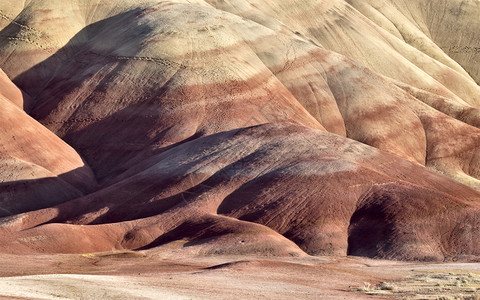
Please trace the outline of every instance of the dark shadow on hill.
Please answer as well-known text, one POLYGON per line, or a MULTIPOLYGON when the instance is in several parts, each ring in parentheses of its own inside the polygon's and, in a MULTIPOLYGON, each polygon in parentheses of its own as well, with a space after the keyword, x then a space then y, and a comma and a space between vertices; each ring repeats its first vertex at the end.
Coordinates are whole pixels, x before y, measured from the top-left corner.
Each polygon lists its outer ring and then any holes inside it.
POLYGON ((48 177, 29 180, 20 180, 0 183, 0 217, 4 217, 45 208, 54 206, 83 196, 85 194, 70 183, 72 178, 78 177, 78 173, 84 172, 84 168, 89 168, 85 166, 60 175, 56 177, 48 177))
MULTIPOLYGON (((31 106, 26 108, 26 112, 30 112, 42 98, 36 97, 46 88, 52 84, 53 77, 64 70, 79 70, 79 67, 85 67, 96 64, 101 65, 112 61, 112 58, 106 57, 102 60, 89 61, 85 62, 80 60, 79 54, 89 50, 89 42, 95 39, 97 35, 106 30, 112 30, 116 27, 121 28, 122 24, 133 20, 143 13, 143 9, 137 8, 97 22, 87 26, 79 32, 63 47, 50 57, 14 78, 13 82, 33 98, 31 106)), ((1 35, 15 36, 20 29, 16 24, 11 24, 2 30, 1 35)), ((69 85, 63 88, 73 90, 81 86, 83 82, 81 79, 74 81, 69 81, 69 85)), ((142 34, 147 33, 151 30, 148 26, 138 25, 138 34, 142 34)), ((3 43, 9 42, 6 38, 3 43)), ((131 38, 126 35, 126 39, 131 38)))
POLYGON ((122 59, 107 51, 92 50, 92 44, 102 45, 101 38, 114 30, 125 28, 125 42, 146 35, 153 30, 146 24, 140 24, 138 19, 151 11, 138 8, 92 24, 86 27, 77 34, 62 48, 49 58, 16 77, 13 82, 32 97, 32 104, 24 110, 77 150, 91 167, 99 182, 120 174, 133 164, 147 157, 149 153, 162 151, 175 146, 178 141, 190 140, 192 133, 172 141, 165 137, 172 134, 182 121, 175 120, 165 122, 169 112, 150 99, 162 97, 165 89, 160 87, 143 93, 140 100, 133 104, 122 104, 124 95, 113 102, 106 117, 87 116, 92 112, 85 108, 97 105, 100 97, 108 97, 105 90, 118 81, 118 77, 132 62, 122 59), (64 109, 61 113, 72 114, 70 118, 50 121, 44 119, 52 113, 64 109), (77 101, 76 91, 90 94, 81 101, 77 101), (61 108, 55 98, 63 96, 61 108), (66 131, 73 134, 69 135, 62 134, 66 131))

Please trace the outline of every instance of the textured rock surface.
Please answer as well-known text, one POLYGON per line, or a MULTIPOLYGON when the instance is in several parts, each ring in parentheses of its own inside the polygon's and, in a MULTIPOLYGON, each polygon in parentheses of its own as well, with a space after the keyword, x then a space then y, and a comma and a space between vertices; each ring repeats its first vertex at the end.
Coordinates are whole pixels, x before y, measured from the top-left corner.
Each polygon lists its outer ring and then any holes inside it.
POLYGON ((471 1, 301 1, 236 0, 232 1, 80 1, 41 0, 22 3, 8 1, 0 3, 0 67, 5 71, 0 74, 1 169, 1 173, 0 251, 76 253, 120 249, 182 247, 192 254, 355 255, 400 259, 439 260, 452 257, 479 256, 480 223, 480 181, 480 93, 476 46, 479 25, 476 19, 466 27, 465 20, 474 18, 479 5, 471 1))

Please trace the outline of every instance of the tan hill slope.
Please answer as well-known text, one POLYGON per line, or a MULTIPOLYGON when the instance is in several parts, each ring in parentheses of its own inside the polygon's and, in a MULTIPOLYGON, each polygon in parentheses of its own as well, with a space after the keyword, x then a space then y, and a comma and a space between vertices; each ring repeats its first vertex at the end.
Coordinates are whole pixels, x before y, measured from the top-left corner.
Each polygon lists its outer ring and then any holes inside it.
MULTIPOLYGON (((480 88, 477 84, 473 55, 456 58, 447 47, 462 40, 442 38, 455 24, 448 7, 461 2, 429 4, 394 1, 113 1, 41 1, 0 4, 0 66, 20 89, 9 82, 6 76, 0 77, 0 94, 10 98, 1 106, 15 111, 11 124, 33 123, 34 131, 20 125, 15 128, 24 139, 35 135, 45 166, 56 176, 74 178, 51 190, 26 182, 24 188, 41 199, 50 197, 58 189, 75 187, 79 190, 51 203, 37 204, 21 194, 13 196, 22 206, 1 222, 3 251, 83 252, 125 248, 158 247, 181 239, 195 253, 240 253, 360 255, 404 259, 443 259, 453 256, 476 255, 480 229, 477 216, 480 194, 456 181, 480 190, 480 117, 478 112, 480 88), (445 9, 445 28, 436 25, 441 14, 427 14, 432 8, 445 9), (55 168, 63 158, 69 160, 68 168, 55 168), (53 139, 58 144, 53 152, 45 142, 53 139), (81 175, 82 189, 76 185, 81 175)), ((466 29, 464 39, 474 39, 476 31, 466 29)), ((18 184, 19 177, 13 181, 7 180, 6 188, 18 184)))

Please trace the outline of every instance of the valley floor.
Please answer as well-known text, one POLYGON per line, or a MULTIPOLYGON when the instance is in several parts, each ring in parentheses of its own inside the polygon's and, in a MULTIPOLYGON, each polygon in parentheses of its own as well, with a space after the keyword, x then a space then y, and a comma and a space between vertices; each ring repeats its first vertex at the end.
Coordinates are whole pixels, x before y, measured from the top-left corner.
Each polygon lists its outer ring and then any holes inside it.
POLYGON ((305 257, 301 258, 229 257, 220 256, 195 258, 166 256, 156 252, 113 252, 71 255, 0 255, 0 299, 405 299, 453 299, 480 299, 480 264, 470 263, 448 263, 442 264, 412 263, 376 260, 354 257, 305 257))

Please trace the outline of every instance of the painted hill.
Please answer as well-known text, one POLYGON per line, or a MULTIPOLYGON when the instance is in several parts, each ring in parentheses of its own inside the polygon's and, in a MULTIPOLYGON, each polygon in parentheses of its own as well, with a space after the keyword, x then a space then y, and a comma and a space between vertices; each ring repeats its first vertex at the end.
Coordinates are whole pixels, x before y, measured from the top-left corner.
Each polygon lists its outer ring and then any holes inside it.
POLYGON ((118 249, 180 249, 189 254, 352 255, 411 260, 438 260, 479 255, 480 229, 480 156, 480 95, 478 61, 479 4, 474 1, 295 1, 238 0, 234 1, 80 1, 41 0, 22 3, 7 1, 0 4, 0 66, 6 74, 0 73, 2 167, 0 197, 2 211, 0 246, 2 252, 38 252, 77 253, 118 249))

